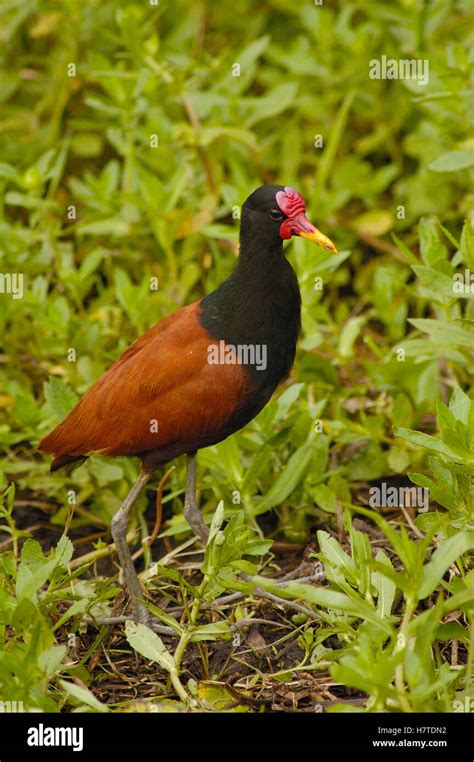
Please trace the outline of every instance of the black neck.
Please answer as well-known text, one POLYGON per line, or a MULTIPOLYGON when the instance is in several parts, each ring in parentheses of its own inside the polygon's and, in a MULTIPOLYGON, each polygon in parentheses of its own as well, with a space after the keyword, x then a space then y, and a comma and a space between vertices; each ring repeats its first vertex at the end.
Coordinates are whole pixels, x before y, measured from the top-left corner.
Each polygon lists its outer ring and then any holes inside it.
POLYGON ((239 260, 231 276, 215 291, 202 299, 200 321, 213 339, 222 340, 229 346, 260 346, 260 361, 266 352, 266 368, 261 361, 259 369, 252 364, 245 366, 252 384, 261 387, 276 387, 288 374, 293 364, 300 325, 301 301, 298 283, 295 272, 284 256, 282 241, 263 242, 260 236, 250 235, 244 224, 241 229, 241 243, 239 260))

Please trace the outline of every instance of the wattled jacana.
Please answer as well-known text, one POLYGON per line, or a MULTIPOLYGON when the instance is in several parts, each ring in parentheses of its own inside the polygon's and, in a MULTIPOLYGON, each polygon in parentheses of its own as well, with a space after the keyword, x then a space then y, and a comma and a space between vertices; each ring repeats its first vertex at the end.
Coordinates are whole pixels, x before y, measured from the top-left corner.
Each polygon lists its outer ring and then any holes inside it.
POLYGON ((207 538, 207 527, 196 505, 195 488, 195 454, 198 449, 215 444, 244 426, 261 411, 278 385, 288 374, 294 361, 300 322, 301 301, 297 276, 283 254, 283 241, 294 235, 302 236, 333 252, 336 247, 308 221, 304 199, 295 189, 278 185, 264 185, 253 192, 243 204, 240 231, 240 254, 234 272, 219 288, 199 301, 180 308, 138 338, 99 379, 59 425, 40 442, 39 448, 54 455, 51 471, 81 462, 91 454, 140 457, 142 466, 140 475, 112 521, 112 533, 136 621, 147 622, 149 613, 141 602, 142 593, 126 539, 128 513, 142 489, 157 468, 182 454, 187 455, 187 467, 184 514, 192 529, 204 542, 207 538))

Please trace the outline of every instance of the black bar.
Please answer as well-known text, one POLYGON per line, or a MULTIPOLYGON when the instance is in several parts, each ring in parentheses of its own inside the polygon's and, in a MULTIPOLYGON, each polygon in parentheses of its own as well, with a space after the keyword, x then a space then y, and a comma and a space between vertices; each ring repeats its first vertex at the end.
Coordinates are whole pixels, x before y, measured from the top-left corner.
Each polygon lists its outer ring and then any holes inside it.
POLYGON ((254 753, 256 745, 262 751, 270 746, 311 747, 315 751, 356 751, 382 758, 387 754, 416 754, 419 759, 428 759, 455 751, 469 752, 457 758, 457 762, 473 759, 472 746, 473 715, 468 713, 450 714, 394 714, 346 713, 342 714, 294 713, 185 713, 147 713, 79 714, 48 714, 44 713, 0 714, 0 762, 16 762, 20 755, 30 759, 78 759, 83 755, 118 752, 125 753, 148 751, 157 754, 163 748, 223 748, 231 751, 234 747, 245 748, 254 753), (60 745, 50 746, 48 741, 69 742, 69 746, 60 745), (39 746, 29 745, 28 739, 43 744, 39 746))

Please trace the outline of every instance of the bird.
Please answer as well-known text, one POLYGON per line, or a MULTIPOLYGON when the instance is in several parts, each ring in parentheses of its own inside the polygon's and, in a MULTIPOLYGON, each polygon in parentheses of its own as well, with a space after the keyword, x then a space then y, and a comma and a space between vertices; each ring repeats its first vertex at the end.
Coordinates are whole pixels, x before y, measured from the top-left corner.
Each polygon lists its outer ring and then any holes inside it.
POLYGON ((338 253, 334 244, 308 220, 304 197, 292 187, 267 183, 251 193, 241 207, 239 253, 233 272, 217 289, 193 303, 180 307, 137 338, 93 385, 60 423, 39 442, 39 450, 54 456, 50 471, 66 468, 69 472, 91 455, 139 457, 141 464, 140 474, 112 520, 111 531, 135 621, 147 625, 149 616, 126 538, 129 511, 154 472, 179 456, 186 455, 186 479, 184 503, 184 516, 196 536, 206 543, 209 531, 196 503, 196 451, 215 444, 247 425, 265 406, 280 383, 288 376, 294 362, 301 321, 301 298, 297 277, 284 252, 283 243, 293 236, 301 236, 333 253, 338 253))

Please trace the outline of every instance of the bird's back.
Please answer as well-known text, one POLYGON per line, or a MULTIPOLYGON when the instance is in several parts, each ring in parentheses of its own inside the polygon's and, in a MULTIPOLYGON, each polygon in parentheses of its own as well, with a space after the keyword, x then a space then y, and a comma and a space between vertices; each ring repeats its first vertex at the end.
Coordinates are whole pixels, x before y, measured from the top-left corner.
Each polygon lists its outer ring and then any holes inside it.
POLYGON ((98 380, 58 426, 40 441, 39 449, 55 455, 52 471, 92 454, 115 456, 136 455, 142 457, 152 453, 155 461, 161 463, 223 438, 247 422, 246 408, 253 412, 256 403, 243 366, 209 363, 209 352, 214 343, 199 321, 200 302, 179 309, 156 325, 136 340, 98 380))

